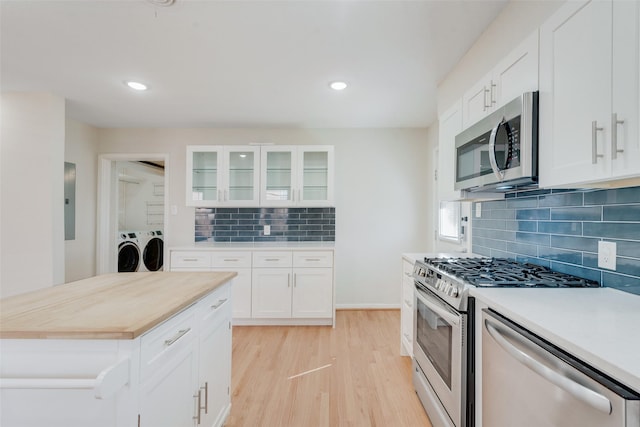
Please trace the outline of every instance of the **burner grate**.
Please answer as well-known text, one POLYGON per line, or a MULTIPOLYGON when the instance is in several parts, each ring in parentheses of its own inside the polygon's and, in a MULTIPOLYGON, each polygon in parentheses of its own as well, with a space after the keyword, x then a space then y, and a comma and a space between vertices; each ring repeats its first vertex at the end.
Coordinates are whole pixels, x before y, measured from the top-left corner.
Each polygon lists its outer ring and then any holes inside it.
POLYGON ((598 282, 559 272, 553 271, 545 267, 529 263, 523 263, 507 259, 493 258, 425 258, 425 263, 477 287, 496 287, 500 286, 509 287, 599 287, 598 282))

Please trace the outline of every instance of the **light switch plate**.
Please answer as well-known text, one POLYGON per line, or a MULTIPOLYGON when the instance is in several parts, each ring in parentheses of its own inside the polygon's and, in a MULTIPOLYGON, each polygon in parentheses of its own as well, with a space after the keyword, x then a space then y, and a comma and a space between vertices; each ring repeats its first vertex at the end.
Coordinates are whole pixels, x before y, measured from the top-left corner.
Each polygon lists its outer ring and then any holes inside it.
POLYGON ((477 202, 475 206, 476 207, 475 214, 476 218, 480 218, 481 216, 481 203, 479 202, 477 202))
POLYGON ((614 242, 598 241, 598 267, 612 270, 616 270, 616 251, 617 253, 616 243, 614 242))
POLYGON ((266 236, 270 235, 270 225, 264 225, 263 230, 263 234, 266 236))

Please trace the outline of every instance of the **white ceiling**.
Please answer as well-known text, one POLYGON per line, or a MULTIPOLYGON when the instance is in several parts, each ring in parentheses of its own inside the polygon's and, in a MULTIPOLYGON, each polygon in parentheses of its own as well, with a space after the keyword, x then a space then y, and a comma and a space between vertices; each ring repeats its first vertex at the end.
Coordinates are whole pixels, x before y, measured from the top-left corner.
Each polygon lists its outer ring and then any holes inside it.
POLYGON ((506 0, 376 1, 304 1, 176 0, 172 7, 158 6, 147 0, 44 0, 0 0, 0 43, 1 63, 0 86, 3 91, 49 91, 67 99, 67 115, 79 121, 101 127, 423 127, 430 125, 436 119, 436 87, 506 4, 506 0), (149 83, 151 90, 135 94, 122 83, 129 79, 149 83), (350 84, 342 93, 329 90, 328 82, 342 79, 350 84))

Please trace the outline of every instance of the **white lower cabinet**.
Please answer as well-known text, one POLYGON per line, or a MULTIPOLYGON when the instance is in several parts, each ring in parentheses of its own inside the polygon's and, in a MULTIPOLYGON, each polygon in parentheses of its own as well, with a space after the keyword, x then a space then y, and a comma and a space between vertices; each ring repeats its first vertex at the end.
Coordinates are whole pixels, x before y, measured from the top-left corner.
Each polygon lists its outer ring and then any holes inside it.
POLYGON ((202 309, 203 314, 200 326, 200 346, 198 373, 198 389, 197 400, 199 407, 196 417, 197 422, 204 426, 222 426, 230 411, 230 393, 231 377, 232 333, 230 320, 231 314, 231 302, 228 298, 228 294, 214 296, 214 299, 203 300, 202 309))
POLYGON ((175 271, 234 271, 238 273, 233 283, 233 318, 235 324, 321 324, 332 325, 335 319, 333 249, 313 250, 219 250, 209 249, 195 250, 171 249, 171 259, 170 270, 175 271))
POLYGON ((402 257, 401 297, 401 355, 407 355, 413 357, 413 344, 414 322, 413 314, 414 308, 414 288, 415 288, 413 276, 413 263, 402 257))
POLYGON ((332 316, 333 296, 332 288, 333 276, 333 268, 293 268, 293 281, 291 311, 292 318, 327 318, 332 316))

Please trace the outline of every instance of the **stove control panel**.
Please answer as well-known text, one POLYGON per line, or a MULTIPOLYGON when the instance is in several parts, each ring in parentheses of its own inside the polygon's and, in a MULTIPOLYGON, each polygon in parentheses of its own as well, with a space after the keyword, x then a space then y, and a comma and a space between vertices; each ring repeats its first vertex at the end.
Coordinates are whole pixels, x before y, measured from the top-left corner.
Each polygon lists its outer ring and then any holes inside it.
POLYGON ((460 292, 459 287, 441 278, 438 278, 433 285, 434 285, 435 289, 445 294, 454 298, 458 296, 460 292))

